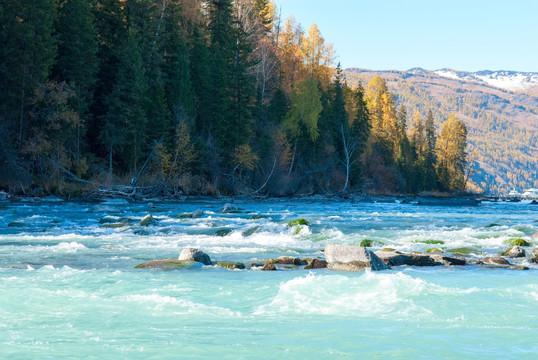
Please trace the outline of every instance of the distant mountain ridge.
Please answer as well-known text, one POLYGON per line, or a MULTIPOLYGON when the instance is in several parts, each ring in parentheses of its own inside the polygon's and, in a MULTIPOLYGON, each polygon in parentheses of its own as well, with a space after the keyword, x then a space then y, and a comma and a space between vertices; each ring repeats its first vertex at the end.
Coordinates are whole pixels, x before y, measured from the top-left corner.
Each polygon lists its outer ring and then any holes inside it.
POLYGON ((350 85, 356 85, 361 81, 365 87, 375 75, 386 79, 388 86, 396 96, 399 104, 403 104, 407 107, 409 119, 417 109, 424 117, 429 108, 433 111, 437 127, 453 112, 468 125, 469 131, 469 153, 475 153, 474 167, 477 171, 472 178, 475 184, 489 193, 503 193, 513 188, 520 189, 538 186, 538 73, 510 71, 506 70, 467 72, 449 69, 431 70, 416 68, 405 71, 378 71, 355 68, 346 69, 346 79, 350 85))

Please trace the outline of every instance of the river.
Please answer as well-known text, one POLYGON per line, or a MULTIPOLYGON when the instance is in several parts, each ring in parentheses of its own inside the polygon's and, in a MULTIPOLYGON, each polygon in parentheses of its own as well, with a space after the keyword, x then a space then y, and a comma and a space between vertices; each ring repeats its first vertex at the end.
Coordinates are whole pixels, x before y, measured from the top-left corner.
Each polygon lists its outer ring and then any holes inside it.
POLYGON ((450 267, 394 267, 390 270, 347 273, 326 269, 281 268, 277 271, 230 270, 211 265, 171 271, 135 269, 136 265, 152 260, 176 258, 184 247, 198 247, 216 260, 253 263, 284 255, 306 258, 322 257, 325 244, 357 244, 366 239, 372 240, 372 251, 387 247, 404 252, 422 252, 435 247, 447 252, 460 247, 469 247, 467 260, 478 260, 509 248, 507 242, 515 238, 538 242, 532 235, 538 232, 538 206, 518 203, 483 203, 476 207, 420 206, 408 203, 281 199, 260 201, 234 200, 232 212, 221 212, 224 200, 192 199, 181 202, 130 202, 115 200, 98 203, 53 202, 0 202, 0 358, 11 359, 121 359, 197 359, 398 358, 476 358, 480 357, 534 359, 538 351, 538 266, 530 262, 530 246, 527 259, 509 260, 530 270, 493 269, 472 264, 450 267), (146 227, 138 225, 141 218, 151 213, 157 223, 146 227), (287 227, 287 220, 306 218, 311 225, 287 227), (199 209, 197 218, 185 217, 199 209))

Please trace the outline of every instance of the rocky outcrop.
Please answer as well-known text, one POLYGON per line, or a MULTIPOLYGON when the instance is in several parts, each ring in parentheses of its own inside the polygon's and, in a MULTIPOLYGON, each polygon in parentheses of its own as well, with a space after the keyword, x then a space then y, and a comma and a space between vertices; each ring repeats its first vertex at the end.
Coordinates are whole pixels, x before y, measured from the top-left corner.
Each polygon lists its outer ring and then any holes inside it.
POLYGON ((357 246, 340 245, 330 244, 325 247, 324 253, 328 264, 327 267, 331 269, 346 271, 360 271, 366 268, 370 268, 375 271, 389 269, 389 266, 382 261, 378 256, 369 250, 363 247, 357 246))
POLYGON ((141 226, 148 226, 151 224, 155 224, 156 222, 154 218, 153 218, 151 214, 149 214, 142 218, 139 224, 141 226))
POLYGON ((190 261, 199 262, 205 265, 212 265, 211 259, 210 259, 209 255, 208 255, 199 249, 195 248, 186 248, 181 251, 178 260, 183 261, 190 261))
POLYGON ((466 260, 458 258, 435 253, 427 254, 406 254, 398 252, 393 252, 379 251, 374 253, 386 264, 390 266, 400 266, 404 265, 415 266, 451 266, 458 265, 456 266, 466 265, 466 260))
POLYGON ((327 265, 327 261, 324 260, 312 259, 309 264, 305 266, 304 269, 314 269, 327 268, 328 264, 327 265))

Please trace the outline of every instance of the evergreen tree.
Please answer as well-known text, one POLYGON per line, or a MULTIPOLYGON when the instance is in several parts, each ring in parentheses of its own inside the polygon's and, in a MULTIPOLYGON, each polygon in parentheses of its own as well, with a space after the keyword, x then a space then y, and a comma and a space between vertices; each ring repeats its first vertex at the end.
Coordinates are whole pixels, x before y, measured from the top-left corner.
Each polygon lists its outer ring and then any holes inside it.
POLYGON ((26 0, 24 1, 10 1, 1 3, 0 17, 0 116, 4 116, 18 135, 19 142, 23 140, 29 127, 28 120, 29 101, 38 85, 42 84, 46 81, 57 52, 56 42, 53 36, 53 24, 57 14, 54 0, 26 0))
POLYGON ((145 133, 145 128, 147 121, 145 109, 147 101, 147 86, 142 63, 142 58, 139 52, 137 32, 131 28, 120 50, 119 69, 116 82, 110 95, 107 99, 107 105, 108 111, 104 119, 104 125, 101 135, 101 139, 108 149, 109 161, 109 171, 112 175, 113 159, 113 154, 121 150, 121 159, 127 161, 126 168, 136 173, 138 160, 143 149, 145 133))
POLYGON ((80 115, 80 121, 77 125, 77 146, 76 153, 79 158, 81 157, 80 140, 85 129, 84 120, 90 116, 89 109, 92 100, 98 67, 97 50, 97 33, 94 26, 92 9, 88 0, 61 0, 58 4, 58 15, 55 25, 56 35, 58 39, 58 55, 52 71, 52 77, 58 82, 67 82, 76 94, 70 99, 71 107, 80 115))
POLYGON ((435 151, 436 145, 436 132, 434 123, 433 114, 431 110, 429 110, 424 124, 425 140, 425 190, 433 190, 437 188, 437 180, 436 178, 437 174, 435 169, 436 157, 435 151))
MULTIPOLYGON (((108 140, 107 145, 101 148, 97 148, 96 144, 103 144, 103 130, 105 126, 110 129, 110 124, 105 124, 104 120, 108 111, 108 99, 115 86, 117 74, 119 73, 119 66, 120 48, 127 38, 126 15, 126 10, 123 2, 119 0, 95 0, 94 13, 95 26, 98 31, 98 50, 97 54, 99 61, 99 69, 97 75, 97 82, 94 91, 94 100, 91 107, 91 112, 93 116, 88 120, 88 129, 87 136, 93 152, 99 155, 108 157, 110 170, 112 168, 111 153, 108 140)), ((107 137, 112 138, 112 133, 107 137)), ((113 136, 120 137, 118 134, 113 136)))

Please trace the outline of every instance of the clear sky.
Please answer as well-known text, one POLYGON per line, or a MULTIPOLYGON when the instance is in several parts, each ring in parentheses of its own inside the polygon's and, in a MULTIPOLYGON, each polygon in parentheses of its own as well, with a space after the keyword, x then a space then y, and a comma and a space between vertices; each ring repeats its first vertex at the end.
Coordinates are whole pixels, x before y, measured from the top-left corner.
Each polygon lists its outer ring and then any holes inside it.
POLYGON ((292 14, 305 30, 313 23, 317 24, 326 41, 332 42, 343 68, 354 67, 378 70, 406 70, 417 66, 431 70, 448 68, 465 71, 492 70, 509 70, 538 72, 538 0, 489 0, 447 0, 443 1, 429 0, 273 0, 281 9, 283 19, 292 14))

